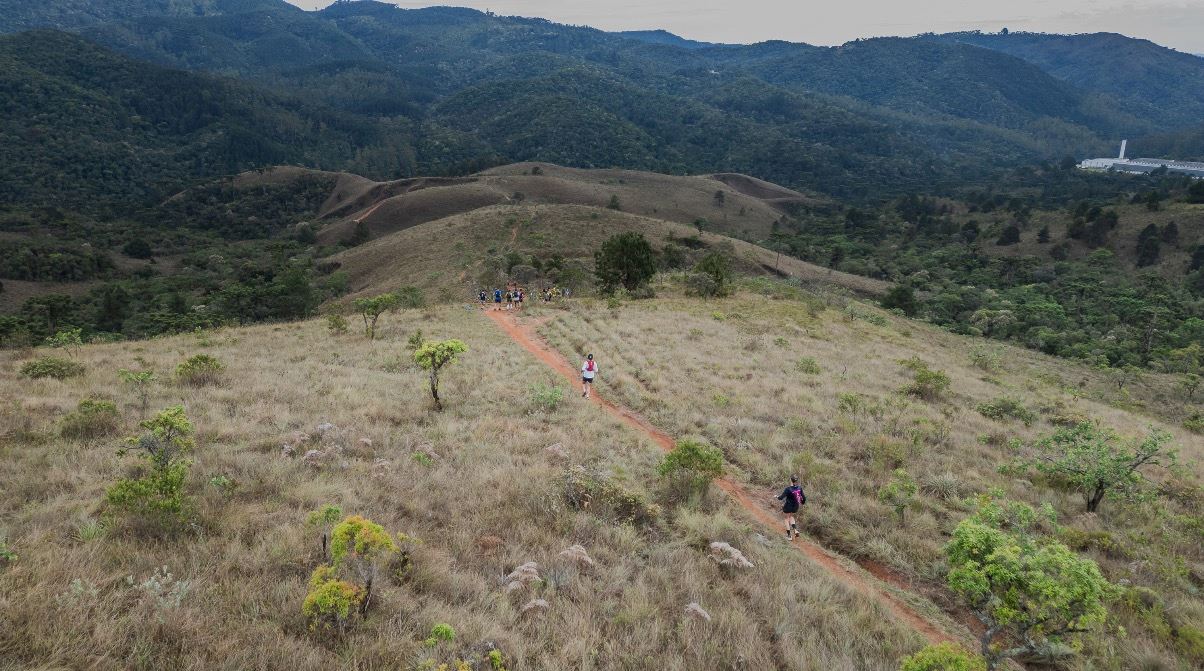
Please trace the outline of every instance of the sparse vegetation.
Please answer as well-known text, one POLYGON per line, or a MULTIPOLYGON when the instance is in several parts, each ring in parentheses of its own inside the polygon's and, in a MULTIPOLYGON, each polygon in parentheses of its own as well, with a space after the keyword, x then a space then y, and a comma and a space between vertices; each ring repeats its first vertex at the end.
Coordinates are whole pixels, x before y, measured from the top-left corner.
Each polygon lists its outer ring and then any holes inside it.
POLYGON ((891 479, 878 490, 878 500, 891 507, 902 524, 906 522, 906 511, 911 505, 919 491, 919 487, 909 473, 903 469, 896 469, 893 473, 891 479))
POLYGON ((1011 419, 1020 421, 1026 426, 1030 426, 1036 419, 1036 414, 1024 406, 1022 402, 1017 399, 1008 397, 1002 397, 976 406, 977 413, 995 420, 1002 421, 1011 419))
POLYGON ((149 403, 149 396, 151 387, 157 378, 154 372, 149 370, 137 371, 122 369, 118 371, 118 379, 132 389, 137 396, 140 409, 145 412, 149 403))
POLYGON ((469 348, 461 341, 454 338, 439 342, 430 341, 425 343, 415 351, 413 355, 416 364, 424 370, 428 371, 429 379, 429 388, 436 410, 442 410, 443 406, 439 395, 440 375, 443 368, 456 362, 460 354, 467 352, 469 348))
POLYGON ((349 325, 347 320, 343 315, 336 313, 331 313, 326 316, 326 320, 328 331, 333 335, 341 335, 347 333, 349 329, 349 325))
POLYGON ((221 374, 225 367, 223 363, 215 357, 207 354, 197 354, 189 358, 177 366, 175 372, 176 380, 181 383, 193 386, 202 386, 216 384, 221 380, 221 374))
POLYGON ((898 362, 905 368, 911 371, 913 375, 913 382, 902 389, 904 393, 930 402, 941 400, 949 388, 951 382, 949 377, 945 372, 929 368, 928 364, 918 358, 915 357, 898 362))
POLYGON ((941 643, 928 646, 913 655, 905 657, 900 664, 899 671, 987 671, 986 663, 982 658, 953 643, 941 643))

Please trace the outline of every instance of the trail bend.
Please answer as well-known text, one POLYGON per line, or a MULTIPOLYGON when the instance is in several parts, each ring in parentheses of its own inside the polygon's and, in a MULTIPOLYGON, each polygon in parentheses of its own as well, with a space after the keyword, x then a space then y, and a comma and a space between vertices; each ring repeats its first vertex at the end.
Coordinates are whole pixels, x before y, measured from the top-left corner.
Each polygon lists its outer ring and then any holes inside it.
MULTIPOLYGON (((956 638, 950 635, 899 598, 859 574, 845 567, 835 554, 804 535, 791 542, 791 547, 797 550, 839 582, 876 601, 899 620, 909 626, 931 643, 957 642, 956 638)), ((575 385, 579 380, 579 371, 550 346, 530 325, 522 324, 513 312, 490 309, 486 311, 487 317, 512 339, 547 366, 575 385)), ((747 488, 726 476, 715 481, 716 485, 750 515, 769 531, 771 539, 782 530, 777 515, 758 503, 747 488)), ((602 397, 595 391, 589 400, 631 428, 648 436, 665 452, 674 448, 674 440, 632 410, 602 397)), ((901 578, 890 581, 896 588, 907 589, 901 578)))

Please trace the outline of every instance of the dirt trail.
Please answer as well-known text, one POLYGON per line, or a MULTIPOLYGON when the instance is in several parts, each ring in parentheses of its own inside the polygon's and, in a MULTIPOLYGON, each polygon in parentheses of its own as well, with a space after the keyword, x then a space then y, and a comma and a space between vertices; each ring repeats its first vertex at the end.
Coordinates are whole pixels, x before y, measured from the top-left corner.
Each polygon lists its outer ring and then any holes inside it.
MULTIPOLYGON (((901 621, 907 624, 932 643, 953 642, 958 640, 929 621, 903 601, 841 564, 832 553, 805 536, 792 542, 792 546, 817 564, 838 581, 877 601, 901 621)), ((574 384, 579 380, 579 371, 555 351, 530 326, 519 324, 514 314, 496 310, 487 310, 486 315, 509 336, 541 361, 574 384)), ((757 502, 745 487, 727 478, 719 478, 715 484, 770 531, 770 538, 776 538, 782 529, 778 515, 757 502)), ((632 428, 649 436, 664 451, 672 450, 674 443, 672 438, 629 409, 601 397, 595 392, 589 399, 632 428)), ((901 579, 888 581, 898 587, 904 587, 901 579)))

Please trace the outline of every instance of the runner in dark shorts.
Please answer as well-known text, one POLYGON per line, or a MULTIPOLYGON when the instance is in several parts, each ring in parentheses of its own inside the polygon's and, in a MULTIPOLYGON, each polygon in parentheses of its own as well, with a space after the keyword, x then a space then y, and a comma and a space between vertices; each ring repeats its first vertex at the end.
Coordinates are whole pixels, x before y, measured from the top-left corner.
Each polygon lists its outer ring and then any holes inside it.
POLYGON ((806 502, 806 495, 798 484, 800 478, 796 475, 791 475, 791 485, 787 487, 776 498, 783 502, 782 512, 786 528, 787 541, 798 537, 799 533, 795 516, 806 502))

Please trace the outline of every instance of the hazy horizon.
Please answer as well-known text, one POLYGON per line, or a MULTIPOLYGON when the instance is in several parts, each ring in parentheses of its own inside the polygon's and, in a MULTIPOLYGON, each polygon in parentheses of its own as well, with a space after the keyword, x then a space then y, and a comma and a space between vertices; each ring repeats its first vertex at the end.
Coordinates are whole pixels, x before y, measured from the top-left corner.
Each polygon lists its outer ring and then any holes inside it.
MULTIPOLYGON (((993 33, 1005 27, 1014 31, 1061 33, 1117 32, 1190 53, 1204 54, 1204 3, 1177 0, 1013 0, 1005 4, 997 0, 845 0, 839 3, 789 2, 782 0, 748 0, 738 4, 720 0, 696 0, 687 6, 616 0, 459 0, 437 1, 386 0, 406 9, 439 5, 470 7, 506 15, 538 17, 566 24, 585 25, 608 31, 663 29, 689 39, 712 42, 749 43, 777 39, 821 45, 838 45, 858 38, 976 30, 993 33)), ((287 0, 300 7, 313 10, 332 4, 332 0, 287 0)))

